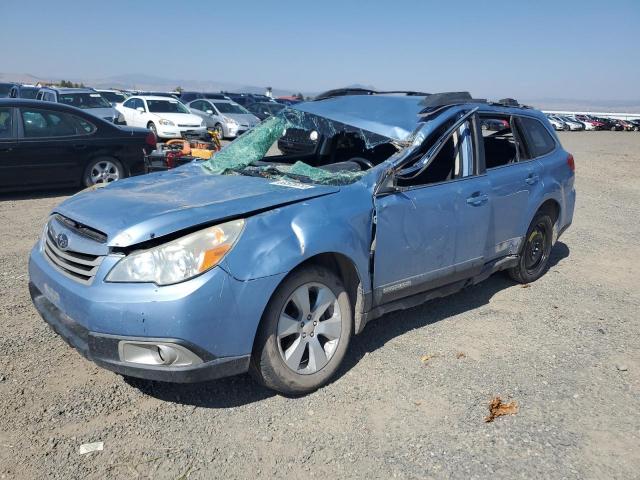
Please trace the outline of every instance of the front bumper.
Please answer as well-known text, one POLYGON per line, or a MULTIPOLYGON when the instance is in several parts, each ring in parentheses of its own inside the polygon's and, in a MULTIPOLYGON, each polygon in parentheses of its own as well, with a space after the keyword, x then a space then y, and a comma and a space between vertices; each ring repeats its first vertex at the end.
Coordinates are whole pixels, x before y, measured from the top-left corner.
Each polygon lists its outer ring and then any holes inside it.
POLYGON ((63 275, 44 256, 38 243, 32 251, 29 262, 30 290, 34 305, 45 321, 70 344, 86 357, 103 367, 123 374, 142 378, 174 382, 191 382, 211 379, 243 372, 247 370, 254 339, 263 311, 273 292, 284 275, 276 275, 248 281, 235 280, 221 265, 182 284, 159 287, 153 284, 133 283, 108 283, 103 280, 118 259, 108 254, 102 262, 92 284, 85 285, 63 275), (125 361, 120 357, 119 346, 121 341, 160 342, 182 346, 193 353, 203 361, 186 367, 176 367, 169 365, 150 365, 125 361))
POLYGON ((191 132, 202 135, 205 135, 207 131, 205 127, 189 127, 169 126, 157 125, 157 136, 160 138, 182 138, 183 135, 188 132, 191 132))
POLYGON ((211 380, 247 372, 251 355, 218 358, 194 345, 179 339, 154 339, 146 337, 131 337, 102 334, 90 331, 80 324, 69 317, 46 298, 34 284, 30 283, 29 288, 33 304, 47 324, 71 346, 88 359, 104 368, 124 375, 152 380, 179 383, 187 383, 211 380), (155 341, 179 345, 198 355, 204 362, 196 365, 184 367, 159 366, 135 364, 121 361, 119 357, 119 345, 121 341, 155 341))

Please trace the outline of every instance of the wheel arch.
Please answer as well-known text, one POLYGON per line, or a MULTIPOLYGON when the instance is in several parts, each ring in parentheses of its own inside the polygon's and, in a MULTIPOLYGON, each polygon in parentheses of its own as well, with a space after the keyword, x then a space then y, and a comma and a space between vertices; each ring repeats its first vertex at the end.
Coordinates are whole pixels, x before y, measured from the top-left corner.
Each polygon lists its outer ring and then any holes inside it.
POLYGON ((328 269, 337 275, 343 283, 349 297, 352 309, 352 313, 354 324, 354 332, 359 333, 363 326, 363 318, 364 296, 361 276, 355 262, 345 254, 337 252, 326 252, 313 255, 303 260, 294 267, 283 279, 280 283, 284 282, 290 275, 302 268, 309 265, 318 265, 328 269))

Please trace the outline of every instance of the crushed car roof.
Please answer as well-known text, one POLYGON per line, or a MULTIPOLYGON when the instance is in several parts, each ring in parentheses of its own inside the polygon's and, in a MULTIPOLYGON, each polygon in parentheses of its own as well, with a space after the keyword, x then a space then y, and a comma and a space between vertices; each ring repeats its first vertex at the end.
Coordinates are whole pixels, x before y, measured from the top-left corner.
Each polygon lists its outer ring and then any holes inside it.
POLYGON ((401 141, 407 140, 416 128, 420 118, 419 113, 424 107, 420 105, 425 96, 370 95, 347 95, 311 102, 306 102, 290 106, 289 108, 325 117, 332 120, 357 127, 389 138, 401 141))

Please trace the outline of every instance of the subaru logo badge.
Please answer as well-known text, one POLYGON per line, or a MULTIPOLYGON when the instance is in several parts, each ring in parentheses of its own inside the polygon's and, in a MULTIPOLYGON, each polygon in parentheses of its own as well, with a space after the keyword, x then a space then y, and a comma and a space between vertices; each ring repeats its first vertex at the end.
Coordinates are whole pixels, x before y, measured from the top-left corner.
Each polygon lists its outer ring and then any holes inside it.
POLYGON ((63 233, 59 233, 56 238, 56 242, 58 246, 61 250, 65 250, 68 246, 68 237, 63 233))

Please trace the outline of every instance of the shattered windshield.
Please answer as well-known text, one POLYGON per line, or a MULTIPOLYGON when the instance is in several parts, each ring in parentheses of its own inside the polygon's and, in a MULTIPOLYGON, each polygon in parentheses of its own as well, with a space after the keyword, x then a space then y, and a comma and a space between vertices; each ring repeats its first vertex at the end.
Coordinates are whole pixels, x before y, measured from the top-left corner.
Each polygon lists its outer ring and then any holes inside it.
POLYGON ((383 162, 401 148, 398 142, 387 137, 317 115, 285 107, 279 114, 269 118, 231 143, 201 165, 210 174, 231 174, 256 176, 273 179, 285 178, 299 182, 333 185, 345 185, 357 181, 371 168, 383 162))

